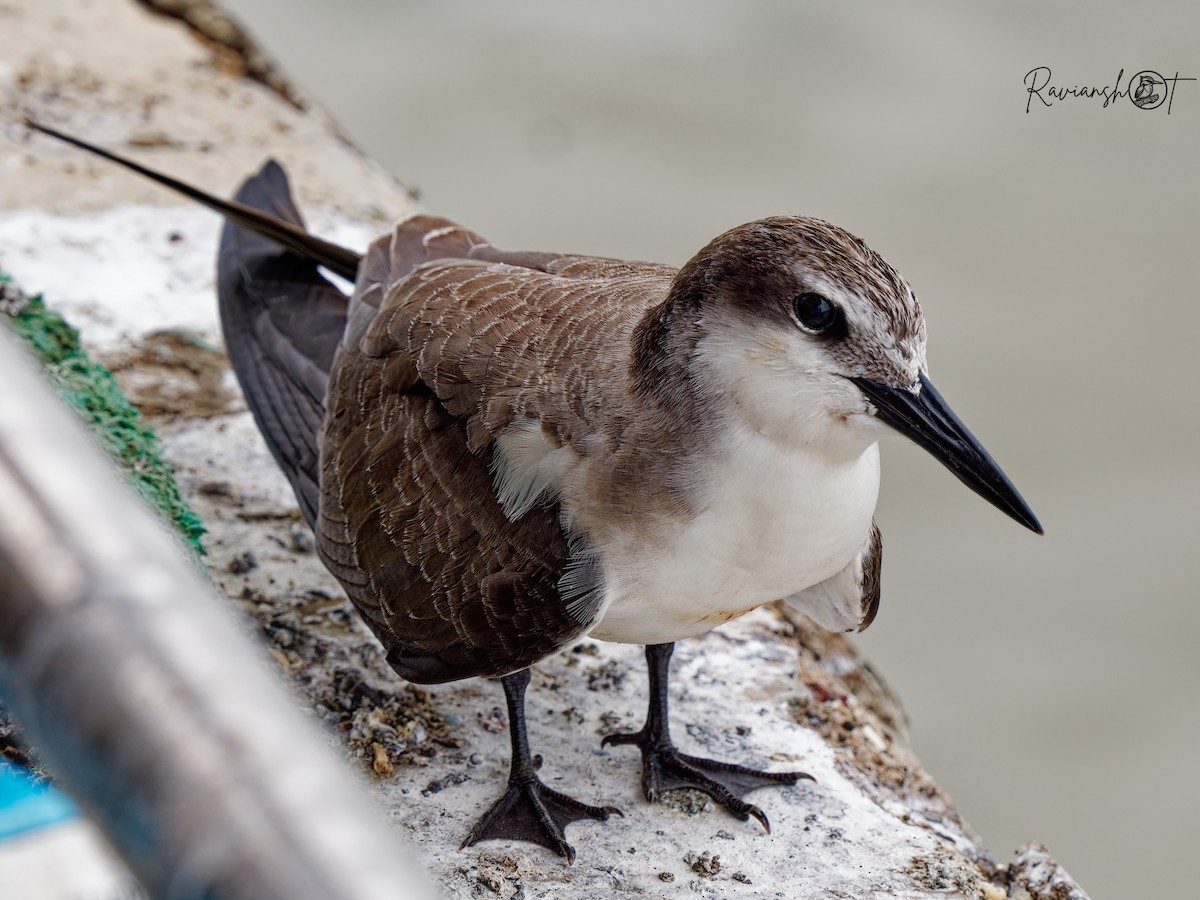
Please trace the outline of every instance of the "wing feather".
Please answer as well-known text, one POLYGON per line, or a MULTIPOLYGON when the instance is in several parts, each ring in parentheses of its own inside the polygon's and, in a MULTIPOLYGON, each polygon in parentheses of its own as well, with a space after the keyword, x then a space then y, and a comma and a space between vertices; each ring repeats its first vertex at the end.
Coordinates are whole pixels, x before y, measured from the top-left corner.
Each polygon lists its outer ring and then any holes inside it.
POLYGON ((557 504, 533 505, 510 521, 497 497, 491 463, 497 437, 518 422, 539 428, 549 452, 568 445, 581 454, 620 399, 604 393, 606 376, 623 388, 632 329, 645 310, 665 298, 673 269, 551 254, 507 254, 490 247, 479 236, 432 216, 402 222, 389 240, 376 241, 362 264, 346 335, 333 366, 321 443, 321 503, 318 546, 348 590, 389 650, 389 662, 411 681, 435 682, 476 675, 497 676, 526 667, 585 634, 600 613, 604 577, 580 534, 566 532, 557 504))

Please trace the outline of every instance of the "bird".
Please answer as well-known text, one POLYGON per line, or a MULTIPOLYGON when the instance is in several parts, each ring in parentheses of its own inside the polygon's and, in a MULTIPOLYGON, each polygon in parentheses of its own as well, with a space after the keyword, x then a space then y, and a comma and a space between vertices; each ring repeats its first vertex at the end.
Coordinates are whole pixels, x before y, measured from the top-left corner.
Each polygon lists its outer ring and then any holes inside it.
POLYGON ((1159 81, 1154 75, 1146 73, 1140 73, 1139 82, 1135 89, 1133 101, 1138 107, 1153 106, 1159 102, 1161 96, 1155 91, 1159 81))
POLYGON ((607 735, 603 744, 639 748, 645 797, 696 788, 736 817, 770 827, 765 811, 743 799, 750 791, 812 777, 802 772, 771 772, 683 754, 670 736, 668 690, 673 645, 781 598, 828 630, 862 630, 875 618, 880 602, 881 535, 874 518, 880 479, 878 441, 897 432, 923 447, 980 497, 1039 535, 1043 527, 1009 480, 928 379, 925 320, 915 294, 901 274, 851 232, 814 217, 777 215, 734 227, 712 240, 681 267, 565 253, 504 251, 455 221, 422 212, 403 219, 360 255, 307 232, 283 169, 270 160, 228 201, 29 119, 28 127, 132 169, 225 215, 217 266, 218 305, 227 352, 256 422, 316 536, 317 550, 404 680, 426 684, 478 677, 500 679, 510 717, 511 769, 504 793, 471 826, 462 847, 498 837, 532 842, 574 861, 564 829, 575 820, 606 820, 619 809, 582 802, 543 783, 525 729, 525 697, 533 664, 585 637, 644 645, 650 679, 647 718, 639 731, 607 735), (322 267, 355 283, 348 296, 322 273, 322 267))

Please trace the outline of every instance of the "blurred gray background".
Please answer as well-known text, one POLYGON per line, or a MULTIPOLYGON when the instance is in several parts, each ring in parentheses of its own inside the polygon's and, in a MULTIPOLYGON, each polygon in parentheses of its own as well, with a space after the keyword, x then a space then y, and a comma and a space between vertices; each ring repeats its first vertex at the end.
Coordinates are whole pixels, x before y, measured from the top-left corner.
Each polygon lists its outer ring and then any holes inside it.
POLYGON ((924 454, 898 440, 884 448, 884 487, 879 516, 886 547, 882 613, 860 643, 908 705, 915 747, 1000 859, 1026 840, 1042 840, 1095 897, 1192 895, 1200 795, 1194 772, 1200 735, 1200 657, 1193 645, 1200 623, 1196 581, 1197 383, 1200 82, 1179 83, 1170 113, 1076 98, 1026 112, 1025 72, 1049 65, 1055 85, 1110 85, 1121 68, 1200 77, 1200 4, 1030 2, 801 5, 788 2, 397 2, 393 0, 223 0, 294 77, 330 109, 354 140, 420 193, 429 209, 460 219, 504 247, 566 250, 682 263, 715 234, 743 221, 775 213, 818 214, 861 235, 909 278, 927 311, 933 380, 1023 491, 1048 530, 1039 540, 985 505, 924 454))

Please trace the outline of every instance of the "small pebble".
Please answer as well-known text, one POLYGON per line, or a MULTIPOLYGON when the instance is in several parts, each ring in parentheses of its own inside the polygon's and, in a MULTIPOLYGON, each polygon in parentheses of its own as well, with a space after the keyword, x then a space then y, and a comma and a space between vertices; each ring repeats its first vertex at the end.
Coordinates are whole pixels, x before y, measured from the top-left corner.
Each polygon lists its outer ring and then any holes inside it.
POLYGON ((427 797, 439 793, 449 787, 461 784, 471 778, 463 772, 451 772, 443 777, 429 782, 421 792, 423 796, 427 797))
POLYGON ((256 568, 258 563, 251 551, 246 551, 232 558, 228 564, 228 570, 234 574, 244 574, 256 568))
POLYGON ((477 719, 484 730, 490 733, 499 733, 505 730, 507 724, 503 713, 497 706, 489 713, 477 713, 477 719))
POLYGON ((0 282, 0 311, 14 317, 20 314, 28 304, 28 300, 18 291, 6 282, 0 282))
POLYGON ((306 554, 313 552, 315 545, 313 534, 308 529, 297 526, 293 526, 289 535, 289 547, 293 552, 306 554))
POLYGON ((706 850, 699 854, 689 851, 684 858, 684 862, 689 865, 692 870, 703 877, 712 877, 720 871, 719 855, 714 854, 706 850))
POLYGON ((376 774, 381 777, 388 777, 394 773, 394 766, 388 754, 386 748, 381 744, 376 742, 372 744, 373 757, 372 766, 376 774))

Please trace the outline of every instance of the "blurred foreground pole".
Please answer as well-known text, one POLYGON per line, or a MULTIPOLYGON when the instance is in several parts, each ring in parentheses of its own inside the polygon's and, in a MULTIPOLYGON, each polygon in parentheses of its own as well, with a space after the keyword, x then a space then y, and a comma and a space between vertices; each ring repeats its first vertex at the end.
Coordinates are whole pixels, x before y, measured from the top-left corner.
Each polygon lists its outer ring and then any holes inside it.
POLYGON ((169 534, 123 485, 5 331, 0 327, 0 692, 53 773, 102 828, 153 897, 317 900, 436 897, 431 880, 388 827, 383 816, 270 674, 254 647, 169 534))

